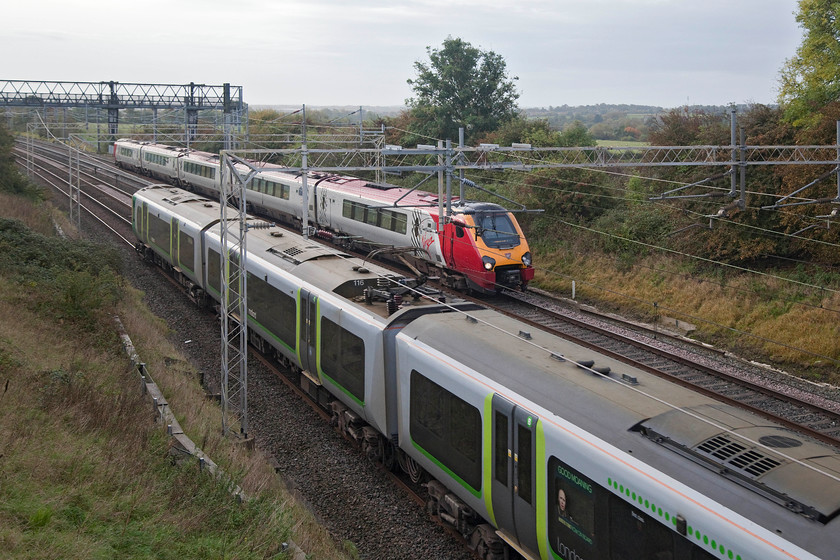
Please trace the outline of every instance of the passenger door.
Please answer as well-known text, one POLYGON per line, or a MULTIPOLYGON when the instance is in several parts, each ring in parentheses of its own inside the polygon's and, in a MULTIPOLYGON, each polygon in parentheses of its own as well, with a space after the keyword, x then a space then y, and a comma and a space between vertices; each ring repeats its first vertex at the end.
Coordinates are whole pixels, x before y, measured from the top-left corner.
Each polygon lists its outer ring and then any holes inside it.
POLYGON ((148 208, 148 204, 145 202, 137 204, 136 211, 135 226, 136 230, 135 232, 139 239, 144 242, 147 242, 147 228, 145 227, 148 208))
POLYGON ((180 268, 179 247, 178 242, 179 222, 177 217, 171 218, 170 235, 170 244, 171 262, 173 267, 180 268))
POLYGON ((538 548, 536 529, 536 481, 535 460, 536 440, 535 431, 538 420, 534 415, 498 395, 494 395, 492 403, 492 431, 493 435, 492 448, 492 493, 493 511, 497 525, 522 546, 536 552, 538 548))
POLYGON ((318 302, 318 297, 304 289, 300 289, 299 294, 299 308, 300 312, 299 325, 299 357, 302 369, 309 372, 315 380, 320 378, 317 370, 316 349, 317 340, 318 302))

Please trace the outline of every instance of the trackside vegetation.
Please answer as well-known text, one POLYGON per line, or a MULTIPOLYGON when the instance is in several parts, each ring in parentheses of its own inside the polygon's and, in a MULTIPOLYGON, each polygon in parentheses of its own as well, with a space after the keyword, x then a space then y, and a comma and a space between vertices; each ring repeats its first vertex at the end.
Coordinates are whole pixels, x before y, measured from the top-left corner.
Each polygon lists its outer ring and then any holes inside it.
POLYGON ((292 501, 263 457, 221 437, 219 407, 206 398, 194 370, 167 340, 166 326, 146 309, 141 295, 121 278, 118 257, 111 248, 83 241, 61 238, 53 233, 52 218, 61 216, 37 189, 12 178, 0 192, 0 466, 0 550, 6 559, 93 559, 288 558, 282 543, 292 540, 312 558, 349 558, 302 506, 292 501), (138 378, 130 367, 116 331, 114 316, 119 315, 136 347, 190 437, 230 476, 222 481, 200 470, 194 460, 174 461, 163 426, 155 422, 151 405, 140 395, 138 378), (250 498, 239 504, 229 491, 236 484, 250 498))

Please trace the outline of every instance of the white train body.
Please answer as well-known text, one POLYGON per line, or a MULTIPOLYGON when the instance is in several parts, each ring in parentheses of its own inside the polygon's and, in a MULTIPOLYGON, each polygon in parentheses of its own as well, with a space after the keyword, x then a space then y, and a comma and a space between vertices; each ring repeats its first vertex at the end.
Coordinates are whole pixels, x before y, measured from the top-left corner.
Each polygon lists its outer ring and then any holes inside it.
MULTIPOLYGON (((385 461, 394 456, 409 473, 428 472, 432 511, 463 533, 485 560, 503 559, 498 544, 504 541, 527 558, 582 560, 645 559, 806 560, 835 558, 840 544, 840 452, 758 417, 471 303, 412 300, 402 281, 385 270, 336 253, 273 227, 249 232, 247 265, 250 342, 299 370, 301 385, 321 402, 327 402, 341 428, 362 443, 369 456, 385 461), (384 286, 397 290, 385 304, 370 297, 384 286)), ((221 282, 219 205, 178 189, 151 186, 134 194, 133 219, 140 252, 171 269, 193 294, 218 299, 221 282)))
MULTIPOLYGON (((373 184, 361 179, 327 174, 310 173, 307 177, 308 205, 308 223, 347 245, 371 248, 401 248, 404 255, 423 267, 423 273, 442 277, 452 287, 491 293, 502 287, 525 287, 534 275, 529 248, 521 229, 512 214, 496 204, 467 202, 454 207, 455 218, 441 221, 437 195, 395 187, 373 184)), ((114 155, 118 164, 212 198, 218 198, 222 177, 218 155, 125 139, 115 142, 114 155)), ((279 166, 262 165, 263 169, 254 174, 248 182, 245 196, 248 207, 258 209, 261 214, 288 223, 302 225, 303 180, 301 175, 283 171, 279 166)), ((241 174, 246 176, 249 170, 244 164, 237 164, 241 174)))

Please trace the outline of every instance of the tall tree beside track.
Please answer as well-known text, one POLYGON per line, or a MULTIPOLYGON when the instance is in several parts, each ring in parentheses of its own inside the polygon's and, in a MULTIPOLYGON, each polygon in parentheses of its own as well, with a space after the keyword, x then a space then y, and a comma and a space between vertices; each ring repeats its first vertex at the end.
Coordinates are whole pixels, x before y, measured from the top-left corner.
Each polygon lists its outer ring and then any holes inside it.
POLYGON ((459 38, 447 37, 440 49, 427 47, 428 62, 415 62, 416 78, 407 80, 416 96, 406 100, 412 117, 409 127, 412 132, 429 138, 458 140, 458 127, 465 127, 468 143, 517 116, 519 95, 515 87, 516 76, 509 78, 504 58, 495 52, 482 50, 459 38))
POLYGON ((795 56, 787 60, 781 71, 779 102, 785 109, 785 118, 795 125, 809 127, 819 122, 822 108, 834 101, 840 99, 840 3, 836 0, 799 0, 799 8, 796 19, 803 31, 803 38, 795 56))

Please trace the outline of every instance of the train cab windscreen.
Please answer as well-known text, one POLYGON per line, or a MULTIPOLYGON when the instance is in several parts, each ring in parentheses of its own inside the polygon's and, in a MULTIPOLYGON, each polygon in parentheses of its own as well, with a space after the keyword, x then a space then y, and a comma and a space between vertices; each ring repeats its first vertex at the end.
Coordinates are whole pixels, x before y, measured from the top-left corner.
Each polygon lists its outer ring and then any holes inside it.
POLYGON ((480 212, 474 216, 476 227, 476 235, 482 239, 487 247, 499 249, 517 247, 520 243, 520 238, 516 228, 507 213, 497 212, 480 212))

